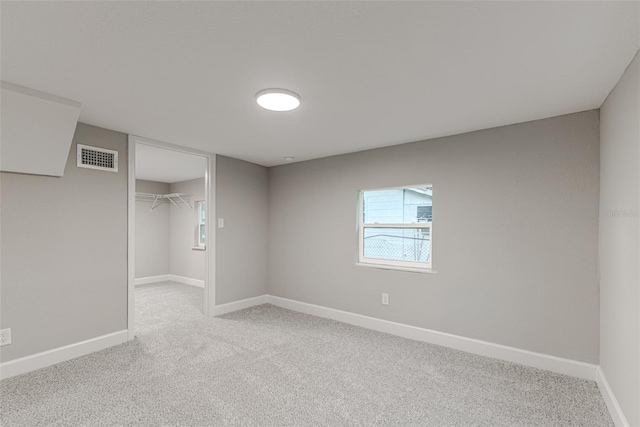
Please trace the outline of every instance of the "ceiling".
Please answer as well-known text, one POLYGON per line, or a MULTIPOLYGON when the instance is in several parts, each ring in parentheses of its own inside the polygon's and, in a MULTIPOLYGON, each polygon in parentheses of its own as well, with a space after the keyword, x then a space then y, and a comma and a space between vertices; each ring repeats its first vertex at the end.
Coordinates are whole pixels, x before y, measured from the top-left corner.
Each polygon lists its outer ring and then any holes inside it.
POLYGON ((206 161, 204 157, 184 153, 172 150, 159 148, 137 142, 135 163, 136 179, 170 183, 180 182, 198 178, 204 178, 206 171, 206 161))
POLYGON ((82 102, 80 121, 136 135, 243 159, 267 166, 285 163, 283 156, 294 156, 296 161, 368 149, 599 108, 639 48, 640 2, 631 2, 191 2, 1 2, 1 78, 5 81, 82 102), (289 113, 268 112, 256 106, 254 93, 274 86, 296 91, 302 98, 301 108, 289 113))

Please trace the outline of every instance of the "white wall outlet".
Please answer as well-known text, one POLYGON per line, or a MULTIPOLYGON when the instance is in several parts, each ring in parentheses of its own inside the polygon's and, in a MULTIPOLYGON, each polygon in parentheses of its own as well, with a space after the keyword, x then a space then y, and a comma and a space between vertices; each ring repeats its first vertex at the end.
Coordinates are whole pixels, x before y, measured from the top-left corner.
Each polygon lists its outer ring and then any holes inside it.
POLYGON ((218 228, 224 228, 224 218, 218 218, 217 223, 218 228))
POLYGON ((382 296, 382 304, 385 305, 389 305, 389 294, 387 293, 383 293, 382 296))
POLYGON ((12 329, 8 328, 0 331, 0 346, 11 344, 11 330, 12 329))

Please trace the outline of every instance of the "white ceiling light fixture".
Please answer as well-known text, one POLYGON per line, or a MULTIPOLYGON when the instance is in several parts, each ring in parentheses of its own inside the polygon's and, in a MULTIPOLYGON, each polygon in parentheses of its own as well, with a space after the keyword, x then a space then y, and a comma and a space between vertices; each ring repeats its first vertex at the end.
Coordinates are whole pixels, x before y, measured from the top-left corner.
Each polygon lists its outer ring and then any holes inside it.
POLYGON ((259 91, 256 95, 256 101, 259 106, 267 110, 281 112, 290 111, 299 107, 301 100, 299 95, 291 91, 283 89, 271 88, 273 89, 266 89, 259 91))

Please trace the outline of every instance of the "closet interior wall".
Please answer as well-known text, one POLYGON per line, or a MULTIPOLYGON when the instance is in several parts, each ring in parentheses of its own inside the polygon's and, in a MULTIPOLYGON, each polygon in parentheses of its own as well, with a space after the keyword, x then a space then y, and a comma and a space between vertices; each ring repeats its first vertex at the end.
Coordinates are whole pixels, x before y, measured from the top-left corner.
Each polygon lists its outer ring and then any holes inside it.
POLYGON ((174 183, 169 185, 169 193, 184 193, 188 195, 188 201, 192 207, 181 205, 181 208, 170 206, 170 244, 169 248, 170 264, 170 274, 193 280, 204 281, 205 277, 205 263, 206 251, 195 249, 195 207, 197 201, 205 201, 205 177, 196 179, 174 183))
MULTIPOLYGON (((151 277, 170 274, 170 205, 162 202, 151 211, 152 202, 136 200, 136 238, 135 253, 136 257, 135 268, 135 278, 142 278, 151 277)), ((148 193, 165 194, 170 192, 170 184, 152 181, 136 180, 136 192, 148 193)))
POLYGON ((178 208, 166 199, 160 201, 152 211, 153 200, 136 200, 136 266, 135 279, 144 279, 157 276, 171 275, 192 281, 203 282, 205 277, 205 263, 206 251, 195 248, 195 202, 204 200, 205 182, 205 177, 171 184, 144 180, 136 180, 136 192, 160 194, 183 193, 188 204, 179 203, 178 208))

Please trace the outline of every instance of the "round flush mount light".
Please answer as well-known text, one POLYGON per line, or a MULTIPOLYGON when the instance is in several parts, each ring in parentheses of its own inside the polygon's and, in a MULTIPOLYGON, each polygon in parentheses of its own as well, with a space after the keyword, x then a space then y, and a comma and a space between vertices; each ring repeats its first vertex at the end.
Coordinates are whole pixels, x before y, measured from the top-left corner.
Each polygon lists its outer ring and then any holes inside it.
POLYGON ((295 110, 300 104, 300 97, 294 92, 288 90, 272 88, 274 89, 267 89, 259 91, 256 95, 256 102, 261 107, 268 110, 280 112, 295 110))

